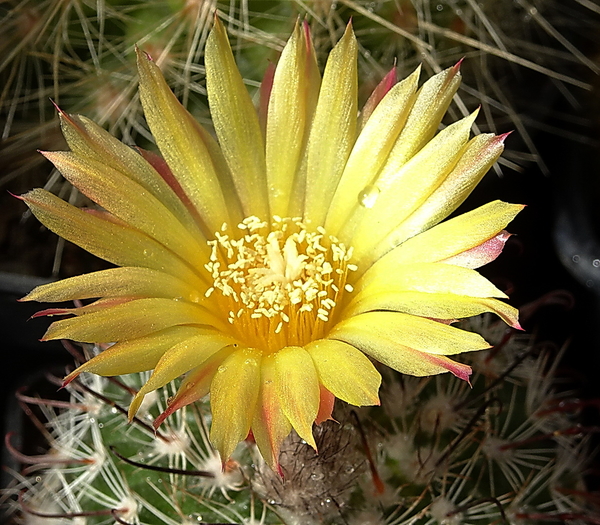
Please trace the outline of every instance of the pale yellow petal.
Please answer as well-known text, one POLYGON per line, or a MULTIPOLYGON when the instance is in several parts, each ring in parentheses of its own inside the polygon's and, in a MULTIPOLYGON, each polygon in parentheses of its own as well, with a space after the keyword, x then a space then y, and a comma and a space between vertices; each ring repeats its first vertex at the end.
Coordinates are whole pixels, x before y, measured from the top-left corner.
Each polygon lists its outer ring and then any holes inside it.
POLYGON ((312 432, 312 427, 319 409, 320 396, 318 376, 312 358, 303 347, 287 347, 275 353, 275 380, 280 401, 283 411, 298 435, 316 450, 316 445, 312 432))
POLYGON ((65 383, 69 382, 83 372, 89 372, 104 376, 113 376, 140 372, 153 369, 167 350, 179 343, 194 336, 209 333, 207 329, 188 326, 175 326, 152 334, 148 336, 121 342, 111 346, 79 367, 65 378, 65 383))
POLYGON ((413 291, 429 293, 446 293, 476 297, 486 297, 507 298, 507 296, 486 279, 474 270, 444 263, 418 263, 402 265, 393 264, 391 259, 382 258, 371 267, 355 285, 356 294, 366 291, 370 293, 389 291, 413 291))
POLYGON ((480 335, 462 330, 433 320, 407 314, 395 312, 368 312, 343 320, 328 333, 328 338, 341 340, 362 350, 366 341, 373 341, 386 340, 393 341, 399 345, 414 349, 428 354, 451 355, 491 347, 480 335))
POLYGON ((480 298, 451 294, 443 294, 386 290, 382 291, 377 291, 367 288, 364 292, 356 295, 348 307, 344 311, 344 316, 352 316, 371 311, 396 311, 429 318, 449 320, 466 318, 488 312, 493 312, 512 327, 519 328, 517 309, 499 300, 490 298, 480 298))
POLYGON ((306 350, 312 358, 319 377, 320 383, 339 399, 356 406, 379 405, 378 393, 381 382, 381 377, 369 359, 361 352, 354 347, 343 342, 330 339, 313 341, 306 346, 306 350))
POLYGON ((424 232, 409 239, 385 255, 381 260, 388 268, 396 265, 423 262, 435 262, 447 259, 477 246, 494 237, 504 229, 524 207, 523 205, 511 204, 496 200, 473 210, 446 221, 424 232))
POLYGON ((172 326, 189 324, 213 326, 227 329, 223 322, 204 308, 187 302, 160 298, 149 298, 130 301, 95 312, 54 322, 49 328, 42 340, 67 339, 91 343, 112 342, 142 337, 172 326))
POLYGON ((276 383, 275 374, 275 367, 273 355, 264 357, 261 366, 261 383, 259 399, 252 423, 252 432, 257 445, 262 456, 272 469, 276 472, 279 461, 279 454, 281 445, 292 429, 291 425, 283 410, 276 383))
POLYGON ((304 33, 299 23, 297 23, 294 32, 285 47, 277 65, 269 101, 266 134, 266 163, 269 201, 271 215, 287 216, 293 185, 305 147, 307 128, 308 79, 306 75, 308 57, 304 33))
POLYGON ((304 218, 315 225, 322 225, 328 208, 356 138, 357 122, 357 44, 352 28, 348 26, 343 36, 334 48, 329 56, 324 73, 315 115, 309 137, 307 153, 307 170, 304 218))
POLYGON ((61 129, 69 147, 76 154, 91 161, 99 162, 121 173, 142 186, 165 205, 188 230, 196 236, 200 236, 201 232, 197 223, 175 191, 163 178, 136 150, 121 142, 105 130, 83 115, 67 115, 60 110, 59 114, 61 125, 61 129))
POLYGON ((266 178, 265 151, 257 113, 241 76, 237 68, 225 30, 219 19, 215 17, 215 23, 206 43, 205 60, 207 89, 211 115, 219 143, 231 172, 246 217, 253 215, 263 218, 269 215, 266 178))
POLYGON ((187 301, 196 302, 202 302, 206 299, 201 292, 187 283, 169 274, 151 269, 138 267, 124 267, 105 270, 73 277, 39 286, 22 299, 22 301, 33 301, 56 302, 102 297, 147 297, 180 298, 187 301))
POLYGON ((343 239, 349 238, 353 227, 352 244, 356 260, 358 265, 372 260, 374 249, 389 251, 393 246, 382 246, 383 239, 424 203, 429 196, 442 182, 456 165, 464 151, 476 112, 444 129, 437 135, 410 160, 400 168, 393 178, 388 181, 385 186, 380 185, 381 176, 375 183, 378 193, 377 198, 367 207, 361 207, 357 214, 347 222, 340 236, 343 239))
POLYGON ((475 187, 502 153, 504 137, 490 134, 483 134, 475 137, 469 142, 457 164, 441 183, 438 187, 434 189, 421 205, 382 241, 381 245, 373 253, 373 259, 377 259, 387 251, 390 246, 395 246, 439 223, 452 213, 471 193, 475 187))
POLYGON ((245 439, 248 435, 256 408, 259 394, 261 377, 260 369, 261 357, 261 352, 255 349, 241 348, 233 353, 218 369, 214 377, 210 387, 212 419, 210 434, 210 441, 219 452, 223 462, 229 458, 239 442, 245 439))
POLYGON ((21 197, 40 221, 52 231, 97 256, 120 266, 140 266, 172 274, 201 289, 205 286, 197 273, 169 250, 140 231, 103 218, 97 214, 87 213, 65 202, 47 191, 40 189, 34 189, 21 197))
POLYGON ((227 347, 233 347, 233 339, 217 332, 213 332, 194 336, 179 342, 165 352, 157 364, 151 376, 134 397, 129 408, 129 419, 133 418, 142 402, 145 395, 165 385, 185 373, 199 366, 216 353, 227 347))
POLYGON ((398 138, 387 163, 379 179, 378 183, 382 189, 386 189, 395 178, 398 170, 430 141, 436 132, 461 82, 461 76, 457 65, 447 69, 437 74, 426 81, 417 93, 417 98, 412 108, 403 130, 398 138))
POLYGON ((207 258, 210 252, 205 239, 192 236, 182 223, 154 196, 145 190, 141 185, 101 162, 81 157, 70 152, 45 152, 44 156, 53 163, 63 176, 89 198, 117 217, 133 227, 139 229, 177 254, 185 260, 194 260, 199 256, 207 258))
POLYGON ((187 196, 195 207, 204 224, 204 232, 209 237, 221 229, 222 224, 229 222, 227 207, 212 158, 199 125, 180 103, 169 88, 160 70, 150 57, 138 50, 137 64, 140 79, 139 92, 146 119, 162 155, 187 196))
POLYGON ((361 206, 360 201, 363 190, 375 182, 380 170, 384 165, 393 146, 405 123, 410 110, 415 100, 420 68, 418 68, 413 74, 397 84, 388 92, 375 109, 357 139, 344 170, 330 206, 325 225, 326 230, 332 234, 337 235, 351 211, 361 206))

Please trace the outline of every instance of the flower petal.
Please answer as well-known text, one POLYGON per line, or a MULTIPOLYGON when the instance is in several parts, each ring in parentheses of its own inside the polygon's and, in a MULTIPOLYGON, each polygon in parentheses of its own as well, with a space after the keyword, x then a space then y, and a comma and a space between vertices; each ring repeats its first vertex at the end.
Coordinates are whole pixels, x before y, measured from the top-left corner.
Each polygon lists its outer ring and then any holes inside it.
POLYGON ((99 162, 115 170, 141 185, 169 209, 186 228, 196 236, 201 235, 198 225, 186 207, 157 170, 150 164, 134 149, 121 142, 90 120, 82 115, 69 115, 59 110, 61 128, 68 145, 74 154, 92 161, 99 162))
POLYGON ((454 211, 468 196, 499 157, 504 148, 503 143, 506 136, 497 136, 490 134, 483 134, 475 137, 468 143, 457 164, 437 188, 433 188, 431 193, 419 207, 382 241, 382 246, 373 253, 373 259, 378 258, 389 250, 391 246, 397 246, 406 240, 439 223, 454 211))
POLYGON ((283 50, 276 69, 269 101, 266 131, 266 164, 270 211, 271 215, 288 216, 288 208, 294 182, 302 154, 305 150, 308 118, 308 79, 306 75, 307 63, 307 47, 301 26, 297 22, 294 32, 283 50))
POLYGON ((124 303, 99 311, 55 322, 49 328, 41 340, 68 339, 92 343, 121 341, 145 336, 168 327, 187 324, 200 325, 210 325, 222 327, 222 322, 212 314, 205 309, 190 303, 161 298, 145 298, 124 303))
POLYGON ((269 213, 267 194, 266 170, 263 141, 257 114, 242 78, 237 68, 225 30, 219 19, 215 18, 214 26, 206 42, 205 59, 207 89, 211 115, 219 143, 231 172, 242 206, 245 216, 268 217, 269 213))
POLYGON ((281 444, 291 431, 292 427, 283 410, 276 383, 274 359, 272 355, 264 357, 261 366, 261 385, 259 399, 252 423, 252 432, 261 455, 274 471, 277 471, 279 454, 281 444))
POLYGON ((210 390, 211 398, 212 422, 210 432, 210 440, 213 445, 220 453, 222 461, 226 461, 231 455, 239 442, 246 438, 249 432, 256 408, 260 389, 260 367, 262 353, 257 349, 241 348, 228 357, 218 369, 212 381, 210 390))
POLYGON ((431 140, 438 129, 443 117, 447 110, 461 82, 461 76, 459 70, 460 63, 437 74, 426 81, 417 93, 417 97, 403 130, 397 140, 378 182, 382 190, 388 187, 390 182, 394 180, 399 169, 431 140))
POLYGON ((169 274, 152 269, 137 267, 121 267, 85 274, 38 286, 20 301, 36 301, 59 302, 100 297, 148 297, 177 298, 195 303, 202 302, 206 299, 199 291, 183 281, 169 274))
POLYGON ((130 421, 138 410, 145 395, 165 385, 185 373, 199 366, 216 353, 227 347, 234 348, 235 342, 232 338, 213 331, 182 340, 166 351, 156 365, 151 376, 134 397, 130 405, 128 414, 130 421))
POLYGON ((328 208, 356 138, 357 119, 357 43, 352 28, 348 25, 344 34, 329 56, 325 69, 316 110, 309 137, 307 152, 307 166, 305 208, 304 218, 315 225, 322 225, 328 208))
POLYGON ((306 350, 312 358, 319 377, 319 381, 336 397, 355 406, 378 405, 379 401, 378 393, 381 382, 381 377, 369 359, 361 352, 351 345, 332 339, 313 341, 306 346, 306 350))
POLYGON ((146 119, 158 146, 164 158, 186 194, 197 210, 204 223, 204 234, 210 236, 220 229, 223 224, 229 222, 228 205, 224 199, 220 183, 207 142, 207 134, 179 102, 169 88, 157 65, 145 54, 138 50, 137 63, 140 80, 139 92, 146 119))
POLYGON ((320 397, 318 376, 312 359, 309 353, 302 347, 286 347, 276 353, 274 358, 275 364, 275 381, 283 412, 286 416, 300 437, 316 450, 316 445, 312 432, 312 427, 319 409, 320 397))
POLYGON ((183 326, 175 326, 152 334, 148 336, 121 342, 107 348, 66 376, 63 382, 63 387, 83 372, 89 372, 104 376, 113 376, 150 370, 154 368, 166 351, 178 343, 197 335, 209 333, 207 329, 183 326))
POLYGON ((65 202, 47 191, 40 189, 34 189, 21 197, 40 221, 52 231, 95 255, 120 266, 140 266, 170 273, 201 289, 205 286, 196 273, 172 252, 143 233, 116 222, 99 214, 87 213, 65 202))
POLYGON ((199 366, 191 370, 182 382, 175 395, 168 402, 167 408, 157 417, 153 423, 153 427, 157 429, 167 417, 183 407, 192 403, 206 396, 209 392, 211 383, 218 368, 223 362, 234 350, 234 346, 227 346, 210 356, 199 366))
POLYGON ((161 201, 145 190, 142 186, 101 162, 80 157, 70 152, 43 152, 44 156, 53 163, 63 176, 89 198, 129 225, 142 231, 176 253, 184 260, 193 260, 199 256, 208 257, 210 252, 206 242, 198 242, 197 237, 192 236, 189 232, 162 203, 161 201))
POLYGON ((328 338, 343 341, 364 351, 363 346, 387 341, 394 342, 400 345, 430 354, 445 355, 451 355, 491 347, 480 335, 455 328, 433 320, 397 312, 368 312, 343 320, 329 332, 328 338))
POLYGON ((388 267, 392 267, 399 264, 422 263, 442 261, 449 262, 450 258, 480 245, 498 235, 514 218, 525 206, 512 204, 496 200, 473 210, 448 220, 424 232, 409 239, 382 257, 380 261, 388 267))
POLYGON ((362 206, 357 214, 348 220, 339 238, 344 239, 350 238, 352 228, 356 228, 352 238, 352 245, 355 249, 354 253, 358 266, 363 261, 372 261, 374 249, 389 251, 393 246, 381 246, 383 240, 424 203, 429 196, 442 182, 456 165, 464 151, 477 111, 469 116, 445 128, 395 173, 393 178, 383 181, 383 173, 375 183, 378 193, 377 198, 367 206, 362 206))
POLYGON ((519 329, 518 316, 518 309, 495 299, 487 298, 479 298, 461 295, 414 292, 378 291, 374 293, 368 287, 364 292, 353 297, 351 304, 344 312, 344 316, 352 316, 367 312, 384 310, 402 312, 417 316, 448 320, 466 318, 488 312, 496 313, 501 319, 514 328, 519 329))
POLYGON ((445 293, 475 297, 486 297, 507 298, 507 296, 476 271, 458 266, 439 263, 431 263, 396 265, 391 259, 383 258, 373 265, 354 286, 356 293, 376 293, 390 291, 414 291, 430 293, 445 293))
POLYGON ((329 209, 325 226, 326 230, 334 235, 338 233, 351 212, 360 206, 360 190, 366 188, 375 181, 405 123, 415 99, 420 67, 413 74, 394 86, 377 106, 358 137, 347 162, 329 209))
POLYGON ((493 261, 499 256, 503 249, 506 242, 511 234, 504 230, 499 234, 477 246, 446 259, 442 260, 441 262, 473 269, 478 268, 493 261))

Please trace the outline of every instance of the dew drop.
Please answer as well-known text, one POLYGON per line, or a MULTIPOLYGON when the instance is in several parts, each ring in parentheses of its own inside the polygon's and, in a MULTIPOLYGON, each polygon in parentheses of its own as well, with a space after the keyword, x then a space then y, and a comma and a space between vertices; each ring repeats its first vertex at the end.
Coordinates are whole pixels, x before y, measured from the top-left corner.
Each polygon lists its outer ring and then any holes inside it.
POLYGON ((99 423, 98 426, 98 428, 102 429, 104 427, 103 423, 99 423))
POLYGON ((578 255, 573 255, 572 257, 572 261, 575 263, 579 263, 580 259, 580 256, 578 255))
POLYGON ((380 193, 380 189, 375 185, 367 185, 358 195, 358 201, 360 205, 366 208, 371 209, 375 204, 378 198, 380 193))
POLYGON ((319 481, 323 479, 324 478, 324 474, 320 473, 312 473, 310 476, 311 480, 315 481, 319 481))
POLYGON ((597 268, 600 267, 600 259, 594 259, 592 262, 593 267, 597 268))
POLYGON ((227 369, 227 367, 223 365, 222 365, 218 367, 218 372, 220 373, 224 373, 227 369))
POLYGON ((190 301, 196 303, 200 302, 201 296, 198 292, 194 290, 194 291, 190 293, 189 298, 190 301))

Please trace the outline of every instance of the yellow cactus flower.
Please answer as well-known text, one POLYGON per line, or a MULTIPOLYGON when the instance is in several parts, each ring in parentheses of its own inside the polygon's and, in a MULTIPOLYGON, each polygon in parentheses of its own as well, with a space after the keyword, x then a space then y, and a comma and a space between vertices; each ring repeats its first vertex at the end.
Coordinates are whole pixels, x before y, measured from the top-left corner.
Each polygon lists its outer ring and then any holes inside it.
POLYGON ((450 372, 467 381, 471 368, 446 356, 489 347, 479 335, 450 326, 454 320, 492 311, 517 328, 517 311, 500 300, 507 296, 474 270, 498 256, 508 236, 504 229, 523 206, 496 201, 441 223, 466 197, 500 155, 505 137, 486 134, 468 138, 477 112, 436 133, 461 79, 457 66, 438 73, 418 88, 419 70, 396 84, 394 71, 383 80, 359 115, 357 104, 357 43, 350 26, 332 51, 321 78, 307 25, 298 24, 262 90, 262 106, 257 113, 239 73, 223 26, 217 19, 205 47, 206 82, 216 140, 192 118, 170 91, 157 65, 146 54, 138 52, 141 102, 161 155, 126 146, 86 118, 59 113, 69 152, 43 153, 73 185, 100 207, 81 211, 40 188, 21 196, 41 222, 56 233, 118 267, 39 286, 24 300, 49 301, 97 299, 78 308, 46 310, 40 314, 70 315, 53 323, 43 338, 114 344, 64 378, 66 384, 84 371, 107 376, 154 370, 132 402, 128 414, 133 418, 145 395, 186 373, 177 393, 155 427, 174 411, 209 394, 212 413, 211 441, 225 461, 250 433, 267 462, 276 469, 280 445, 292 429, 315 448, 312 426, 330 417, 335 397, 356 406, 379 404, 380 376, 371 358, 406 374, 421 376, 450 372))

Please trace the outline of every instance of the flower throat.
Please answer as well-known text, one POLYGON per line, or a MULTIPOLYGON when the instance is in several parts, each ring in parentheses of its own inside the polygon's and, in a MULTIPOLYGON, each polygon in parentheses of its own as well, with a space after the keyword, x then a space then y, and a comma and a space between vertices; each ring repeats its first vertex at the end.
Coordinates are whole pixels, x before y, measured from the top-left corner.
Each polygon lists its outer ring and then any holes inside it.
POLYGON ((205 292, 207 297, 214 295, 232 328, 235 336, 249 345, 270 353, 287 346, 301 346, 324 336, 344 293, 353 291, 351 285, 346 282, 349 271, 356 271, 356 266, 350 263, 353 248, 347 248, 333 236, 328 236, 322 226, 310 233, 304 224, 299 218, 282 218, 275 216, 271 224, 254 217, 245 218, 237 227, 241 233, 237 239, 218 232, 215 240, 208 242, 212 249, 210 260, 205 266, 212 277, 213 285, 205 292))

